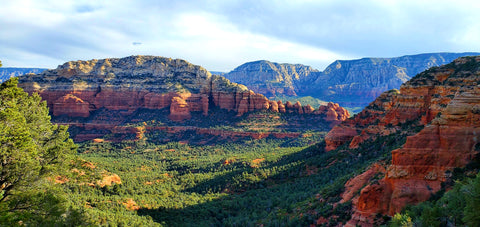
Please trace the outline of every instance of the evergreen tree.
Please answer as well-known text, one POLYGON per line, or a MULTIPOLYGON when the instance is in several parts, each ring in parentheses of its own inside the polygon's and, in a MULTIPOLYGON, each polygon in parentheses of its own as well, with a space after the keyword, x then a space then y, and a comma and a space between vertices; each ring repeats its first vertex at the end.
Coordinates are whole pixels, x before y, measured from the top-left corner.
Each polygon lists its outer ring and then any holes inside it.
POLYGON ((66 126, 59 126, 51 123, 46 104, 37 94, 29 95, 17 86, 19 78, 12 78, 0 85, 0 219, 1 223, 43 224, 60 222, 62 218, 65 219, 67 210, 63 206, 64 200, 56 190, 52 180, 69 162, 69 160, 76 151, 76 146, 69 137, 66 126))
POLYGON ((462 189, 465 194, 466 201, 466 205, 464 209, 464 216, 463 221, 469 226, 479 226, 480 224, 480 173, 479 173, 476 178, 471 181, 471 183, 463 187, 462 189))

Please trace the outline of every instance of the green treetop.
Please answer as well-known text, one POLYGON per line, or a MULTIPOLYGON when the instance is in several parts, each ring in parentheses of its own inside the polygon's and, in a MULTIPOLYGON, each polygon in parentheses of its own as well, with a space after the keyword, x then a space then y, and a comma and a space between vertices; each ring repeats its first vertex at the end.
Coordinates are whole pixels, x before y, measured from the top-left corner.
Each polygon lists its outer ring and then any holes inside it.
MULTIPOLYGON (((71 157, 76 151, 76 146, 69 137, 66 126, 59 126, 51 123, 46 104, 36 93, 30 96, 17 86, 19 78, 12 78, 0 85, 0 221, 4 223, 14 221, 24 223, 28 220, 32 221, 41 213, 43 217, 38 222, 43 223, 45 217, 52 215, 54 204, 45 203, 55 200, 52 192, 47 189, 52 183, 53 176, 59 173, 71 157)), ((54 211, 61 212, 59 208, 54 211)))

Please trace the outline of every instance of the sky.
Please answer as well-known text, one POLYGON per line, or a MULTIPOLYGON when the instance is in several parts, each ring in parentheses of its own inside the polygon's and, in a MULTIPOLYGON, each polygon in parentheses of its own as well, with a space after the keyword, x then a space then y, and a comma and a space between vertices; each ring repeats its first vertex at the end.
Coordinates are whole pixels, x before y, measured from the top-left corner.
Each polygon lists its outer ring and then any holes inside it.
POLYGON ((480 51, 480 0, 457 0, 453 1, 439 0, 426 1, 418 0, 280 0, 276 1, 252 0, 186 0, 180 1, 164 0, 11 0, 1 2, 0 13, 0 59, 4 67, 31 67, 54 68, 66 61, 124 57, 134 55, 151 55, 183 59, 212 71, 227 72, 246 62, 258 60, 267 60, 280 63, 300 63, 322 70, 335 60, 346 60, 367 57, 394 57, 413 54, 437 52, 461 52, 480 51))

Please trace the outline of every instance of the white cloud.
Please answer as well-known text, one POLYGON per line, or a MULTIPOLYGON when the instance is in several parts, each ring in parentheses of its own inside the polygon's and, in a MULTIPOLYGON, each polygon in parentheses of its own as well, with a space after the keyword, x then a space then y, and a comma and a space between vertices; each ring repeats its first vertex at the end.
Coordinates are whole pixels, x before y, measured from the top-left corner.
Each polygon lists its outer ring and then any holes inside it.
POLYGON ((5 66, 35 66, 52 67, 70 60, 128 56, 138 54, 156 55, 184 59, 212 70, 228 71, 245 62, 262 59, 280 62, 308 64, 321 70, 329 63, 337 59, 372 56, 385 57, 426 52, 453 51, 479 51, 480 44, 480 1, 423 1, 367 0, 360 2, 341 0, 315 1, 270 1, 254 0, 234 1, 196 0, 174 1, 136 1, 120 0, 116 1, 70 0, 16 0, 3 3, 0 10, 0 58, 5 66))
POLYGON ((206 13, 185 13, 173 17, 175 32, 164 37, 152 36, 147 40, 142 40, 144 44, 140 52, 141 54, 170 53, 174 57, 183 58, 212 70, 228 71, 241 64, 247 61, 263 59, 274 61, 298 63, 309 63, 315 66, 324 67, 334 59, 343 57, 339 55, 323 49, 281 40, 263 35, 238 30, 234 25, 220 22, 225 20, 219 16, 206 13), (162 39, 162 45, 157 45, 156 40, 162 39))

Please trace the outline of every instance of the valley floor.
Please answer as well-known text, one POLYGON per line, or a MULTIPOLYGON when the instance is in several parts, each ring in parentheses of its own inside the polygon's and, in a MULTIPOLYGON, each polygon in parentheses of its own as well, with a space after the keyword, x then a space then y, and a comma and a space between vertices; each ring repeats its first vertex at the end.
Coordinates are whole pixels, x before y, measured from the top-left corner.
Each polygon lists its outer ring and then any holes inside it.
POLYGON ((121 181, 105 187, 91 186, 70 180, 63 184, 66 192, 72 200, 73 206, 83 207, 92 224, 108 225, 217 226, 252 226, 256 225, 275 226, 303 226, 320 223, 344 223, 350 218, 351 202, 339 203, 345 182, 355 173, 359 173, 375 161, 390 159, 385 144, 395 147, 404 142, 403 137, 390 136, 382 139, 381 144, 366 143, 369 148, 364 147, 348 152, 323 152, 324 144, 308 145, 322 139, 317 137, 286 139, 269 138, 257 140, 246 139, 232 143, 222 143, 214 145, 191 145, 179 142, 157 143, 149 139, 119 143, 82 143, 79 149, 80 157, 89 163, 88 168, 92 171, 105 170, 119 175, 121 181))

